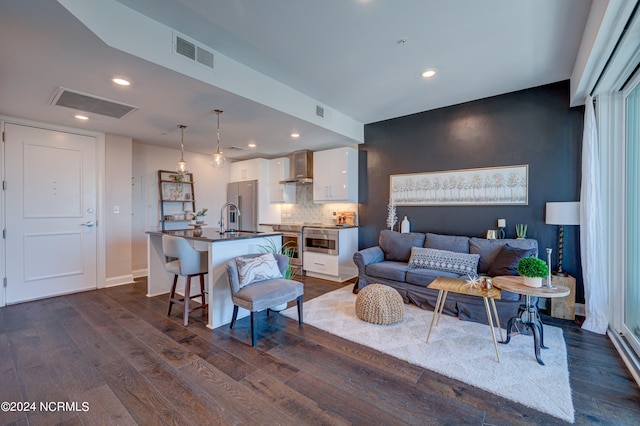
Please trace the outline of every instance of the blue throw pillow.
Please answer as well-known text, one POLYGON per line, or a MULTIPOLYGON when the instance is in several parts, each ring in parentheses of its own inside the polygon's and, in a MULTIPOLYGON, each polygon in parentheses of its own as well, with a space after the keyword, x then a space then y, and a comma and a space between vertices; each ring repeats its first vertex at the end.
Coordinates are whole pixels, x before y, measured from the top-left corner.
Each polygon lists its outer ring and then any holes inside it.
POLYGON ((536 255, 537 250, 533 248, 529 249, 522 249, 510 246, 508 244, 503 246, 501 250, 492 263, 489 268, 487 274, 492 277, 499 276, 513 276, 518 275, 517 268, 519 260, 525 257, 536 255))

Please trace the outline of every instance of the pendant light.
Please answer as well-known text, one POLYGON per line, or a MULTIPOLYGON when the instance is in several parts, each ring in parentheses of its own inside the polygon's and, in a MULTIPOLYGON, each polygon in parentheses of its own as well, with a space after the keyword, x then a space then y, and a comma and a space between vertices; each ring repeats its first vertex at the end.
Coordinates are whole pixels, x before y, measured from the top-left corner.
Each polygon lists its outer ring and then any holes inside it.
POLYGON ((178 125, 178 129, 179 127, 181 131, 181 159, 178 161, 176 171, 180 174, 184 174, 188 172, 188 166, 184 159, 184 129, 188 127, 185 125, 178 125))
POLYGON ((212 158, 210 160, 211 165, 215 168, 223 168, 226 162, 226 158, 220 150, 220 116, 224 111, 216 109, 212 111, 217 115, 217 148, 216 152, 212 154, 212 158))

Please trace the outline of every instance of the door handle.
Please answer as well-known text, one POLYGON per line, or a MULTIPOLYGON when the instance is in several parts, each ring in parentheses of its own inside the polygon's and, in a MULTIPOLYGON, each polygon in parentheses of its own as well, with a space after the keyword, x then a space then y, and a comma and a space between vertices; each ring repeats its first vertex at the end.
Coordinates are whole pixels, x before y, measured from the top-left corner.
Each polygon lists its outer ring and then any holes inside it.
POLYGON ((81 224, 80 225, 80 226, 93 227, 95 226, 95 222, 93 221, 88 221, 88 222, 81 224))

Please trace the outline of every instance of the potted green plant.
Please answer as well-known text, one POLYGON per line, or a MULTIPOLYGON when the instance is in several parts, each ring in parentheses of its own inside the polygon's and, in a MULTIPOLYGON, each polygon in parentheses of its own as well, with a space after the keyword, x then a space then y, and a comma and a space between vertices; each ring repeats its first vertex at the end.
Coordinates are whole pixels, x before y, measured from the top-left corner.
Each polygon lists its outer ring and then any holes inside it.
POLYGON ((524 277, 524 285, 531 287, 542 287, 542 278, 548 277, 549 269, 545 261, 533 256, 521 258, 517 268, 518 274, 524 277))
POLYGON ((516 232, 516 236, 518 239, 522 239, 526 238, 527 230, 528 226, 525 224, 516 224, 515 227, 516 232))
POLYGON ((204 208, 196 212, 196 224, 200 224, 204 223, 204 215, 205 217, 208 211, 208 208, 204 208))

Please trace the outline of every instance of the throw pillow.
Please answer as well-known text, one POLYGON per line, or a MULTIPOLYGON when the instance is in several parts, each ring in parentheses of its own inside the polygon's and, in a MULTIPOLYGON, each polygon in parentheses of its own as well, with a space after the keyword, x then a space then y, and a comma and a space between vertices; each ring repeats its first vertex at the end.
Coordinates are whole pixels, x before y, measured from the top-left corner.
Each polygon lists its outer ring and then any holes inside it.
POLYGON ((518 275, 517 268, 519 260, 524 257, 528 257, 536 254, 536 250, 534 248, 528 249, 522 249, 510 246, 508 244, 503 246, 501 250, 489 268, 488 275, 493 277, 498 276, 513 276, 518 275))
POLYGON ((381 230, 379 236, 379 247, 383 250, 385 260, 405 262, 409 260, 411 253, 411 248, 415 246, 418 247, 422 247, 425 239, 425 235, 421 233, 400 233, 389 230, 381 230))
POLYGON ((272 253, 266 253, 266 254, 254 257, 240 257, 236 258, 236 264, 238 268, 239 284, 240 288, 253 283, 270 279, 283 278, 276 260, 272 253))
POLYGON ((413 247, 411 250, 411 256, 409 262, 409 267, 429 269, 453 273, 460 275, 468 275, 466 274, 476 275, 478 263, 480 256, 476 254, 459 253, 450 251, 427 248, 413 247))
POLYGON ((506 239, 490 240, 474 237, 469 240, 469 252, 471 253, 480 255, 480 259, 478 267, 478 272, 482 274, 488 273, 489 268, 497 256, 504 245, 508 244, 514 247, 525 249, 535 249, 536 256, 538 252, 538 247, 537 240, 533 239, 506 239))

